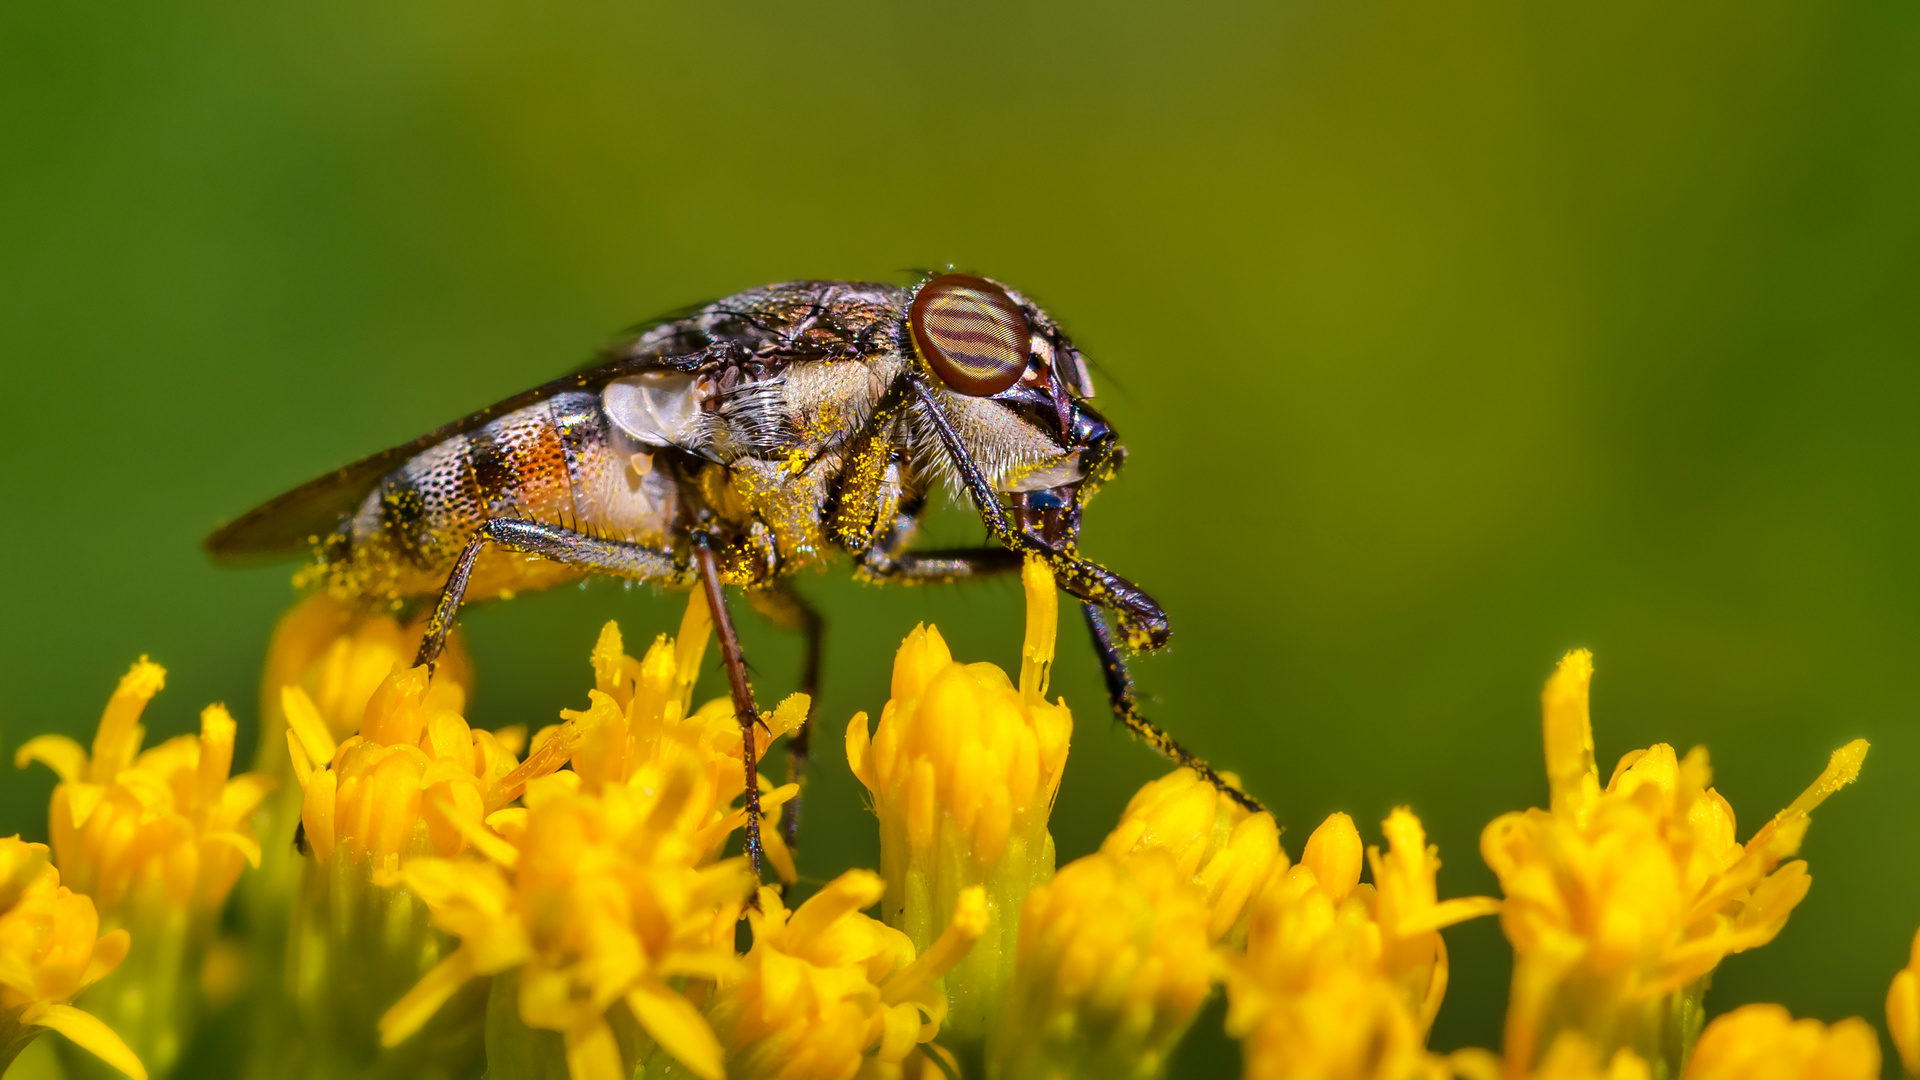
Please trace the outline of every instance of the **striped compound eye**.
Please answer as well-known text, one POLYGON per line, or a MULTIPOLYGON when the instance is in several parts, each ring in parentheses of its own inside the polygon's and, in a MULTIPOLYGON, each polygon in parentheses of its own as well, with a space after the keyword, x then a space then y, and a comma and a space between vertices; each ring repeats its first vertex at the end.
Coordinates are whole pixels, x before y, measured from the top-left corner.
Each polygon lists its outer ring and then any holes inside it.
POLYGON ((947 386, 958 393, 979 397, 994 395, 1014 385, 1026 370, 1031 350, 1031 329, 1024 313, 1002 288, 978 276, 948 273, 926 283, 911 304, 908 321, 917 350, 947 386))

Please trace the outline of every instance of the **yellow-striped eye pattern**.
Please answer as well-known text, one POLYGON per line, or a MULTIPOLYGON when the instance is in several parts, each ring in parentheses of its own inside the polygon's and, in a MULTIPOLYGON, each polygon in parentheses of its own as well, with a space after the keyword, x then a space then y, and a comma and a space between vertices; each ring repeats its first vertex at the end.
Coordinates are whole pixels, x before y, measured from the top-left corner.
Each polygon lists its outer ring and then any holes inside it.
POLYGON ((961 394, 982 397, 1005 391, 1020 379, 1030 361, 1032 332, 1026 315, 1001 287, 981 277, 957 273, 938 276, 921 288, 910 307, 908 323, 918 352, 948 387, 961 394))

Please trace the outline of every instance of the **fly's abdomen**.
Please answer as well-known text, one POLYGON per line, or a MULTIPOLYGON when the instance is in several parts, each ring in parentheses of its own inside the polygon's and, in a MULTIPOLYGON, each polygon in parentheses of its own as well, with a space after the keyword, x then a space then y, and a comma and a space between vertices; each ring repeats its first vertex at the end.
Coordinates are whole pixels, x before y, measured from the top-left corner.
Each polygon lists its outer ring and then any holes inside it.
MULTIPOLYGON (((337 591, 390 600, 437 593, 479 525, 490 517, 513 517, 540 521, 599 536, 638 541, 660 541, 673 505, 672 488, 663 475, 636 469, 634 453, 608 424, 597 393, 570 392, 505 414, 470 432, 452 437, 421 453, 386 477, 342 528, 350 550, 338 553, 332 576, 337 591)), ((582 575, 580 569, 488 546, 477 560, 467 595, 474 598, 545 587, 582 575)))

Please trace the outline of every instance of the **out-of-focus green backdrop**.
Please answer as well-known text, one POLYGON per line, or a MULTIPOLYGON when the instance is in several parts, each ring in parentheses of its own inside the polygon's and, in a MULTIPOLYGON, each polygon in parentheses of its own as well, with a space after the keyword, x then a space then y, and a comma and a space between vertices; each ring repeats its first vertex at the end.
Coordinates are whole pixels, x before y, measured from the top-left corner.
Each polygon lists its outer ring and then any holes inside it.
MULTIPOLYGON (((0 567, 0 740, 89 731, 116 677, 143 652, 171 669, 149 721, 156 737, 189 729, 201 705, 224 698, 250 719, 267 629, 292 598, 285 569, 217 571, 197 551, 206 530, 268 495, 572 367, 613 331, 651 313, 778 279, 878 277, 949 263, 1011 281, 1050 307, 1101 366, 1101 401, 1134 455, 1092 513, 1085 546, 1160 597, 1178 628, 1173 650, 1137 667, 1155 716, 1270 802, 1293 851, 1329 810, 1352 811, 1370 839, 1392 805, 1412 804, 1444 853, 1443 894, 1493 891, 1476 843, 1488 819, 1544 800, 1536 694, 1563 649, 1595 649, 1597 738, 1603 762, 1655 740, 1708 745, 1745 837, 1855 735, 1875 742, 1861 782, 1820 810, 1806 847, 1816 885, 1778 942, 1723 965, 1709 1005, 1779 999, 1800 1015, 1873 1018, 1920 918, 1920 708, 1920 502, 1920 11, 1910 4, 1789 2, 1104 4, 516 4, 485 0, 346 0, 318 5, 15 1, 0 6, 0 567)), ((883 592, 833 574, 801 583, 832 617, 821 755, 804 861, 814 875, 875 858, 874 834, 838 747, 847 716, 882 704, 891 649, 916 619, 935 619, 965 657, 1016 661, 1017 588, 883 592)), ((470 613, 479 724, 544 723, 583 701, 597 626, 617 615, 634 640, 675 625, 679 602, 605 586, 523 598, 470 613)), ((1055 682, 1081 719, 1054 825, 1063 860, 1092 850, 1134 787, 1163 767, 1106 720, 1090 655, 1071 626, 1055 682)), ((1435 1043, 1496 1045, 1509 956, 1490 919, 1449 933, 1456 973, 1435 1043)), ((0 827, 43 837, 49 775, 6 773, 0 827)), ((766 697, 790 689, 798 648, 757 623, 744 631, 766 697)), ((1202 1029, 1181 1064, 1188 1076, 1225 1068, 1234 1048, 1202 1029)), ((943 536, 979 535, 950 512, 943 536)))

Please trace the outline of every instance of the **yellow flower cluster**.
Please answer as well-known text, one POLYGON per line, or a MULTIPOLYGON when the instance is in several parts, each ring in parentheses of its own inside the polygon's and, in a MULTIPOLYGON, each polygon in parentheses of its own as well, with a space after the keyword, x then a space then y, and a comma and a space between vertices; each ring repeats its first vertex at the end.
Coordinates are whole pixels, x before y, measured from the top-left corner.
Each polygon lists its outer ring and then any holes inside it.
POLYGON ((1486 897, 1437 900, 1438 851, 1427 844, 1422 824, 1405 808, 1395 810, 1383 825, 1388 850, 1368 849, 1364 855, 1374 883, 1361 884, 1362 841, 1350 817, 1334 813, 1308 838, 1300 865, 1279 868, 1255 902, 1244 956, 1235 959, 1229 979, 1228 1030, 1245 1039, 1248 1077, 1312 1076, 1382 1080, 1447 1074, 1444 1062, 1426 1050, 1426 1037, 1447 988, 1448 964, 1440 929, 1497 910, 1498 902, 1486 897))
MULTIPOLYGON (((1191 770, 1182 768, 1144 786, 1131 798, 1117 827, 1102 844, 1102 852, 1119 858, 1150 849, 1162 850, 1171 856, 1181 875, 1202 887, 1208 911, 1208 939, 1238 945, 1244 941, 1252 898, 1278 868, 1285 868, 1286 857, 1279 847, 1279 830, 1270 813, 1254 814, 1191 770)), ((1227 783, 1238 784, 1238 778, 1226 773, 1227 783)))
MULTIPOLYGON (((724 1056, 755 1040, 751 1022, 730 1022, 728 1050, 681 986, 689 979, 704 1002, 719 981, 764 996, 752 973, 792 953, 766 899, 755 922, 765 943, 743 963, 733 952, 733 927, 756 885, 744 859, 719 857, 730 834, 745 825, 742 734, 725 699, 692 711, 689 704, 712 623, 702 593, 691 598, 677 642, 662 635, 640 660, 625 654, 617 626, 605 627, 591 657, 597 682, 585 710, 563 712, 564 723, 538 732, 526 763, 475 775, 471 811, 451 814, 461 842, 408 858, 395 876, 428 905, 435 925, 461 943, 381 1018, 381 1038, 387 1047, 404 1043, 468 980, 487 975, 512 982, 521 1051, 537 1056, 537 1031, 560 1032, 569 1071, 576 1080, 623 1077, 656 1049, 700 1077, 722 1076, 724 1056)), ((759 751, 804 720, 809 702, 797 694, 766 715, 755 735, 759 751)), ((792 785, 774 789, 761 780, 763 813, 772 814, 798 790, 792 785)), ((793 878, 791 857, 775 840, 767 851, 784 878, 793 878)), ((801 955, 813 960, 848 943, 834 938, 801 955)))
POLYGON ((204 710, 200 736, 183 735, 142 752, 145 731, 139 721, 148 702, 164 686, 165 670, 143 658, 123 677, 104 712, 90 754, 72 739, 57 735, 36 736, 16 752, 17 767, 40 761, 58 773, 49 820, 55 858, 70 887, 89 895, 108 922, 143 906, 208 918, 221 907, 246 863, 258 864, 261 848, 247 820, 273 783, 258 773, 229 778, 236 724, 222 705, 204 710))
POLYGON ((930 948, 918 955, 905 934, 859 912, 882 899, 885 883, 871 871, 853 870, 839 876, 789 914, 774 889, 760 889, 758 909, 747 912, 754 943, 741 964, 745 974, 721 978, 710 1015, 725 1047, 725 1075, 738 1080, 834 1080, 895 1075, 908 1056, 938 1035, 949 1005, 938 981, 972 946, 986 927, 985 891, 977 886, 960 894, 952 921, 930 948))
POLYGON ((551 774, 528 785, 525 809, 500 823, 506 836, 481 846, 489 858, 409 860, 400 876, 430 907, 435 923, 462 943, 381 1018, 381 1041, 392 1047, 411 1035, 470 978, 517 971, 518 1016, 528 1027, 561 1032, 573 1080, 612 1080, 630 1075, 606 1013, 617 1005, 688 1070, 710 1080, 721 1075, 720 1048, 706 1021, 668 981, 680 977, 714 978, 733 969, 732 928, 754 884, 743 859, 704 862, 699 828, 707 816, 699 801, 700 773, 685 758, 642 768, 634 784, 607 785, 588 795, 570 773, 551 774))
POLYGON ((1160 1074, 1173 1047, 1208 994, 1215 975, 1207 938, 1210 915, 1204 892, 1166 850, 1150 849, 1124 857, 1100 852, 1066 865, 1049 883, 1033 888, 1020 913, 1015 973, 987 1047, 994 1074, 1012 1080, 1072 1075, 1151 1078, 1160 1074))
MULTIPOLYGON (((435 673, 404 667, 413 630, 318 596, 282 620, 267 676, 263 762, 293 783, 271 804, 267 775, 229 776, 236 725, 221 706, 205 710, 200 730, 142 752, 141 716, 165 674, 144 659, 120 682, 90 750, 52 735, 28 742, 16 758, 55 769, 51 848, 0 839, 0 1067, 40 1030, 54 1030, 129 1075, 166 1074, 198 1019, 165 996, 184 984, 245 864, 261 862, 258 822, 299 823, 304 854, 277 840, 269 857, 298 888, 260 887, 253 899, 257 990, 288 989, 289 1009, 257 1005, 255 1073, 426 1079, 465 1077, 924 1080, 936 1075, 1018 1080, 1163 1076, 1181 1039, 1218 985, 1250 1080, 1864 1080, 1879 1074, 1879 1045, 1865 1022, 1795 1020, 1780 1006, 1748 1005, 1705 1023, 1704 986, 1720 960, 1776 937, 1811 883, 1797 852, 1816 805, 1857 776, 1867 744, 1842 747, 1810 789, 1741 844, 1701 748, 1681 756, 1664 743, 1627 754, 1602 786, 1588 710, 1591 657, 1569 653, 1542 694, 1549 806, 1497 817, 1480 842, 1505 897, 1440 898, 1438 853, 1410 808, 1393 809, 1371 848, 1347 814, 1330 814, 1289 860, 1276 825, 1185 768, 1142 786, 1098 850, 1058 869, 1048 825, 1074 726, 1065 701, 1046 698, 1058 617, 1055 584, 1043 560, 1028 560, 1021 671, 956 661, 936 629, 920 625, 902 642, 878 725, 857 714, 846 731, 847 758, 879 818, 881 871, 847 870, 799 900, 757 879, 745 857, 727 857, 750 779, 771 816, 799 790, 743 774, 744 739, 728 699, 692 704, 712 624, 704 593, 692 594, 676 638, 662 634, 636 660, 611 622, 593 647, 587 704, 534 733, 475 730, 464 717, 469 680, 457 655, 435 673), (1445 928, 1496 912, 1516 957, 1502 1048, 1440 1054, 1427 1043, 1450 980, 1445 928), (137 999, 167 1020, 150 1024, 117 1003, 137 999)), ((1909 1075, 1920 1075, 1920 936, 1887 995, 1887 1023, 1909 1075)), ((758 757, 804 722, 810 702, 794 694, 750 732, 758 757)), ((785 886, 804 888, 791 853, 767 827, 767 856, 785 886)))
POLYGON ((1481 851, 1507 893, 1501 923, 1516 953, 1504 1049, 1511 1076, 1533 1065, 1558 1031, 1576 1029, 1604 1056, 1624 1047, 1675 1076, 1699 1030, 1704 979, 1725 956, 1772 941, 1811 884, 1803 861, 1782 862, 1797 851, 1815 805, 1856 776, 1868 745, 1859 740, 1841 749, 1807 792, 1767 823, 1744 845, 1736 842, 1733 809, 1713 788, 1705 749, 1697 747, 1682 759, 1665 743, 1625 755, 1602 789, 1594 756, 1587 695, 1593 669, 1588 652, 1568 654, 1542 694, 1550 808, 1503 815, 1485 828, 1481 851))
MULTIPOLYGON (((286 687, 298 687, 308 698, 336 743, 356 733, 373 692, 397 669, 409 666, 418 646, 424 619, 404 628, 388 614, 364 611, 319 591, 305 598, 279 621, 270 643, 262 683, 259 758, 256 769, 291 780, 291 761, 283 751, 287 725, 283 704, 286 687)), ((449 639, 436 668, 435 678, 470 690, 473 677, 463 638, 457 631, 449 639)))
MULTIPOLYGON (((586 791, 629 782, 640 768, 674 757, 684 757, 702 778, 698 800, 711 814, 701 830, 710 856, 745 819, 745 811, 731 806, 744 793, 743 738, 729 698, 714 699, 695 711, 690 703, 712 625, 704 593, 697 590, 691 595, 677 638, 658 638, 641 661, 626 655, 617 623, 606 624, 591 656, 597 682, 586 711, 562 711, 566 724, 543 730, 535 738, 535 747, 566 758, 586 791)), ((795 694, 782 701, 754 730, 756 761, 763 761, 773 740, 796 729, 805 719, 810 704, 806 694, 795 694)), ((761 830, 768 857, 783 880, 791 882, 795 875, 792 858, 775 828, 761 830)), ((763 817, 775 818, 781 805, 798 793, 798 785, 769 786, 762 778, 760 790, 763 817)))
POLYGON ((121 965, 131 942, 125 929, 98 934, 99 920, 93 901, 60 884, 60 873, 49 864, 49 848, 12 837, 0 838, 0 1073, 43 1030, 53 1030, 135 1080, 148 1080, 142 1062, 114 1030, 89 1013, 67 1004, 74 996, 121 965))
POLYGON ((924 950, 950 920, 961 893, 978 885, 986 890, 988 916, 981 940, 947 980, 953 1007, 949 1025, 965 1040, 982 1039, 1012 974, 1018 939, 1017 914, 1029 891, 1052 877, 1056 852, 1046 824, 1062 776, 1073 720, 1064 702, 1044 700, 1057 625, 1057 597, 1045 562, 1031 557, 1023 574, 1029 612, 1019 684, 994 665, 957 663, 936 628, 917 626, 896 653, 890 697, 871 733, 865 713, 855 715, 846 732, 847 757, 854 775, 870 792, 881 830, 881 874, 887 883, 884 918, 924 950))
POLYGON ((143 658, 124 675, 102 714, 90 752, 66 736, 42 735, 19 747, 15 764, 45 763, 61 778, 53 793, 49 822, 54 861, 69 888, 86 896, 104 925, 132 933, 132 946, 123 968, 87 995, 87 1007, 121 1033, 146 1065, 163 1074, 178 1058, 202 1008, 194 986, 212 946, 216 919, 245 865, 259 865, 261 850, 249 820, 274 783, 260 773, 229 777, 237 727, 225 707, 213 704, 202 713, 200 735, 182 735, 142 751, 145 730, 140 721, 148 702, 164 687, 165 670, 143 658))

